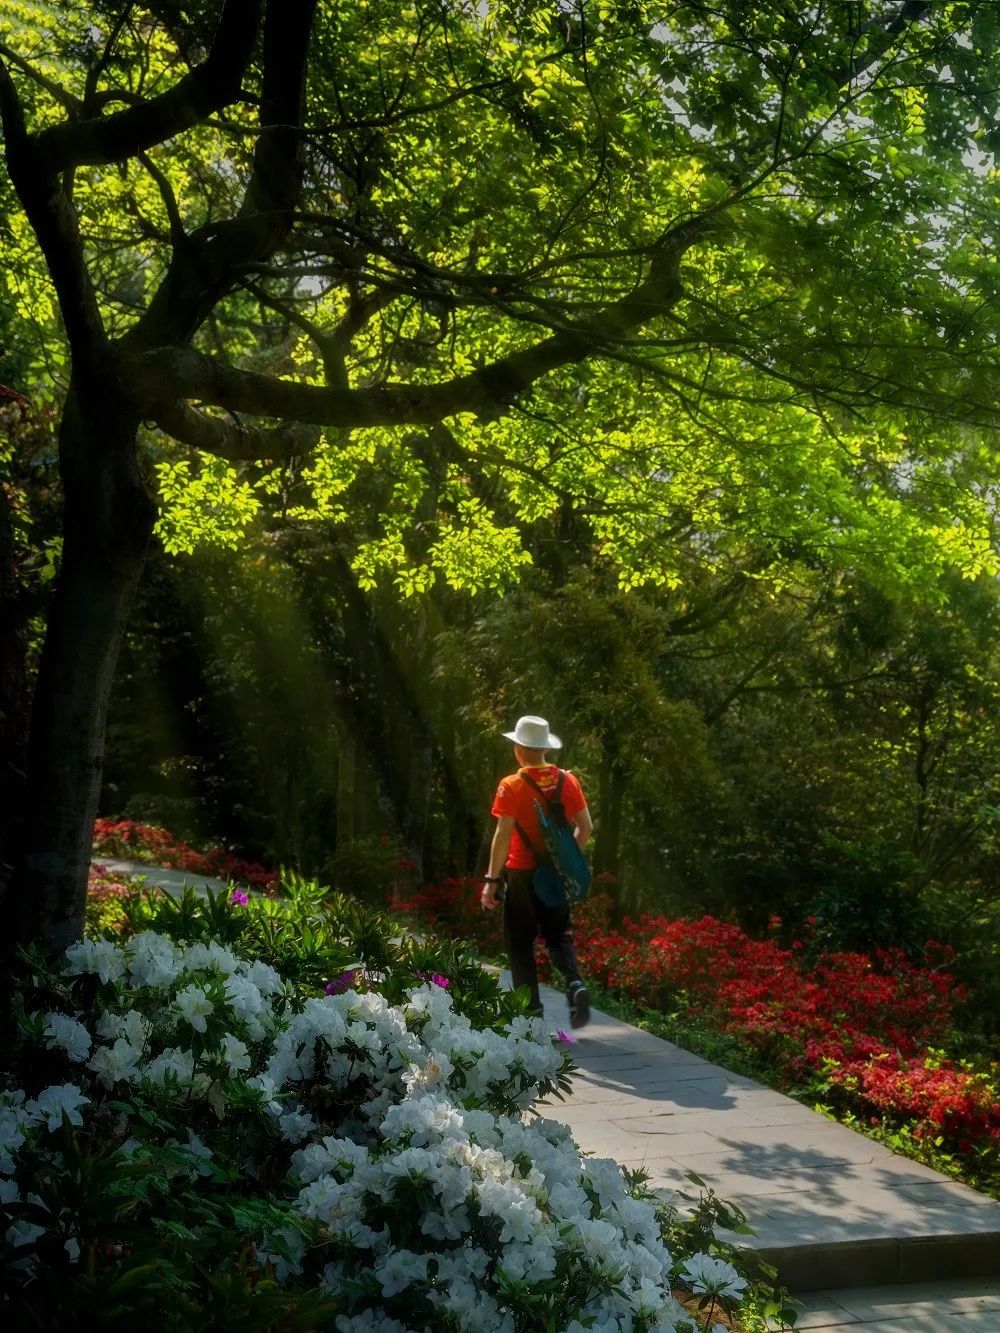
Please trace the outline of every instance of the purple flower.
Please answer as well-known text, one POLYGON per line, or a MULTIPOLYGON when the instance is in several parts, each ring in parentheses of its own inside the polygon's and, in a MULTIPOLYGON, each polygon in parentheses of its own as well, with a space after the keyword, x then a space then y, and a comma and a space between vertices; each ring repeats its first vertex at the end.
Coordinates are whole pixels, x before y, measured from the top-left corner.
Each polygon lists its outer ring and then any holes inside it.
POLYGON ((557 1029, 555 1033, 553 1034, 556 1041, 561 1044, 574 1044, 576 1039, 562 1029, 557 1029))
POLYGON ((332 995, 341 994, 354 987, 357 976, 357 970, 349 970, 340 974, 339 976, 327 983, 324 989, 325 995, 332 995))
POLYGON ((232 892, 230 901, 232 905, 245 905, 249 902, 248 894, 241 890, 237 889, 232 892))
POLYGON ((450 985, 450 979, 438 973, 430 973, 419 971, 415 974, 419 980, 426 983, 428 982, 442 988, 448 988, 450 985))

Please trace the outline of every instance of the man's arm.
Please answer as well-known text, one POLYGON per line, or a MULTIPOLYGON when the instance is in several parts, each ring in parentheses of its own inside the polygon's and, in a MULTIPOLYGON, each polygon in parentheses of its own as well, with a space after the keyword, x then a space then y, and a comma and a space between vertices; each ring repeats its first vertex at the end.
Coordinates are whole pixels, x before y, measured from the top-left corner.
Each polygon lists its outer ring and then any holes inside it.
POLYGON ((593 831, 593 825, 588 806, 584 807, 574 815, 572 821, 574 825, 574 835, 581 850, 585 847, 593 831))
MULTIPOLYGON (((499 879, 507 858, 511 837, 515 822, 513 816, 501 815, 498 819, 492 841, 488 874, 492 878, 499 879)), ((496 894, 499 883, 484 883, 481 896, 481 905, 488 910, 493 910, 497 904, 496 894)))

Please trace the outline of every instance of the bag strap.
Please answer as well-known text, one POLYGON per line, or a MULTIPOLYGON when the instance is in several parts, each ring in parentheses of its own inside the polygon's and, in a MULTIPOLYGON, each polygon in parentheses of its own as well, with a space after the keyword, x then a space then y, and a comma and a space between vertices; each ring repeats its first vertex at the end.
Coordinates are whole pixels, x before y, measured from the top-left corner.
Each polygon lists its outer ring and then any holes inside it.
POLYGON ((548 859, 546 853, 539 853, 523 828, 518 821, 515 820, 514 827, 527 848, 538 864, 544 864, 548 859))
MULTIPOLYGON (((551 799, 559 800, 565 776, 564 770, 558 769, 558 777, 556 786, 552 796, 548 796, 534 779, 530 777, 523 771, 519 771, 519 777, 538 793, 548 805, 551 799)), ((538 851, 519 822, 515 820, 514 826, 526 847, 539 865, 547 863, 549 859, 547 851, 538 851)))

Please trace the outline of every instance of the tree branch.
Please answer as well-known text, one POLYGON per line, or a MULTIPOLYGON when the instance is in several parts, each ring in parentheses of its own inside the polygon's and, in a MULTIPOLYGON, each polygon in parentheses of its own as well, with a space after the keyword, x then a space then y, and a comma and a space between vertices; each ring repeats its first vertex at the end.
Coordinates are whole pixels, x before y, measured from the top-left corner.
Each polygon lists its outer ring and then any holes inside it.
POLYGON ((168 219, 170 238, 175 246, 184 245, 187 235, 174 191, 168 178, 145 152, 139 152, 137 159, 156 184, 168 219))
POLYGON ((207 415, 178 400, 160 404, 153 417, 156 425, 176 440, 210 454, 233 462, 266 461, 284 461, 310 452, 318 442, 320 432, 314 428, 293 425, 274 428, 247 426, 237 420, 225 420, 207 415))
POLYGON ((55 125, 37 134, 36 143, 48 170, 59 171, 86 165, 104 165, 121 161, 174 137, 220 110, 240 95, 242 80, 255 46, 260 16, 260 0, 226 0, 209 54, 166 92, 111 115, 55 125))
POLYGON ((175 249, 166 274, 144 315, 125 340, 135 347, 189 342, 195 331, 250 264, 268 259, 289 231, 302 182, 302 130, 308 51, 316 0, 267 0, 263 39, 263 82, 259 116, 260 134, 255 148, 253 172, 238 216, 200 228, 175 249))
POLYGON ((682 255, 704 233, 700 218, 669 232, 654 257, 647 277, 632 293, 576 327, 555 334, 465 376, 435 384, 404 384, 362 389, 322 388, 233 368, 189 348, 172 347, 130 353, 124 366, 143 403, 158 407, 167 393, 242 412, 323 426, 362 427, 435 423, 460 413, 493 413, 504 410, 525 390, 552 370, 603 352, 647 322, 667 313, 683 295, 678 269, 682 255))
POLYGON ((26 60, 20 56, 5 43, 0 42, 0 55, 11 65, 20 71, 64 108, 71 117, 76 117, 80 111, 80 102, 63 88, 42 74, 26 60))
POLYGON ((124 29, 128 24, 133 6, 132 0, 128 1, 116 19, 108 36, 102 53, 87 72, 83 102, 83 111, 88 118, 93 117, 99 108, 95 103, 95 99, 98 95, 97 85, 112 59, 115 47, 124 29))
POLYGON ((908 27, 921 21, 930 14, 932 7, 931 0, 904 0, 894 18, 881 28, 878 19, 871 19, 862 28, 861 35, 865 35, 874 30, 880 28, 879 36, 863 54, 852 58, 846 67, 839 71, 831 71, 841 87, 855 80, 885 54, 896 37, 908 27))

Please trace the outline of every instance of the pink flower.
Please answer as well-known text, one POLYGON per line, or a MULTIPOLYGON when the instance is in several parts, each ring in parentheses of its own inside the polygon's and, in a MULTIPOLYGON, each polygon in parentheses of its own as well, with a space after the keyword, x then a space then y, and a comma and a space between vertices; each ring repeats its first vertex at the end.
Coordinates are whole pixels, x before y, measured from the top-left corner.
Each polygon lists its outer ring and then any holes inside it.
POLYGON ((419 970, 416 975, 419 980, 423 982, 429 982, 441 988, 448 988, 450 985, 450 979, 438 973, 429 974, 419 970))
POLYGON ((557 1029, 555 1033, 553 1034, 556 1041, 561 1044, 574 1044, 576 1039, 571 1035, 561 1029, 557 1029))
POLYGON ((233 891, 230 901, 232 905, 246 905, 249 901, 247 892, 238 889, 233 891))

